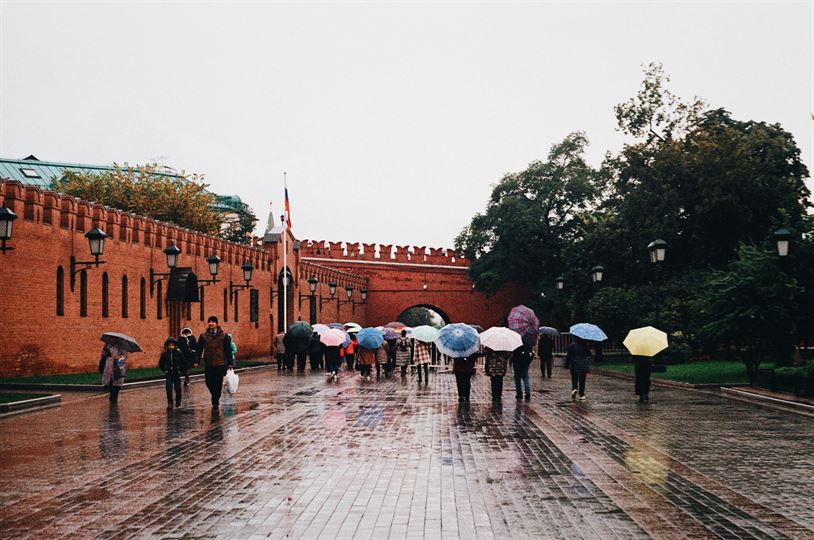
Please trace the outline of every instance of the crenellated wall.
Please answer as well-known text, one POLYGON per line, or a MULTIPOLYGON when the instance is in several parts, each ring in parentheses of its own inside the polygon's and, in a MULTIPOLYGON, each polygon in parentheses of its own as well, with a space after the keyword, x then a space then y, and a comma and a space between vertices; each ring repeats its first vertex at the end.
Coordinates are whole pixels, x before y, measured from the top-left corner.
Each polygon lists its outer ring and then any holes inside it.
MULTIPOLYGON (((100 348, 99 335, 105 331, 119 331, 135 336, 146 352, 132 355, 131 367, 155 366, 164 341, 170 333, 170 303, 165 301, 167 281, 158 282, 151 295, 149 271, 168 272, 164 248, 172 242, 181 249, 178 267, 191 267, 200 280, 211 279, 205 257, 216 253, 222 260, 218 282, 202 288, 204 302, 183 305, 180 326, 190 326, 196 334, 202 332, 209 314, 218 316, 223 327, 235 337, 241 358, 268 357, 271 353, 271 328, 277 313, 277 299, 271 296, 278 267, 273 264, 272 251, 256 239, 251 247, 231 243, 183 228, 13 181, 0 181, 0 204, 5 203, 18 217, 14 224, 14 235, 9 245, 15 249, 0 256, 0 326, 4 329, 0 344, 0 371, 7 376, 95 370, 100 348), (70 286, 70 259, 73 255, 79 262, 92 260, 84 234, 97 225, 108 234, 101 266, 85 269, 84 300, 82 293, 82 273, 77 273, 73 292, 70 286), (244 285, 241 266, 247 260, 255 267, 250 287, 259 290, 259 321, 250 323, 248 290, 239 291, 231 302, 228 293, 230 281, 244 285)), ((299 315, 295 306, 291 306, 294 319, 299 315)))
POLYGON ((406 263, 429 265, 454 266, 468 268, 471 262, 466 258, 458 255, 455 250, 443 248, 428 248, 424 246, 396 246, 384 244, 374 244, 351 242, 337 242, 318 240, 302 240, 302 257, 318 259, 355 260, 406 263))

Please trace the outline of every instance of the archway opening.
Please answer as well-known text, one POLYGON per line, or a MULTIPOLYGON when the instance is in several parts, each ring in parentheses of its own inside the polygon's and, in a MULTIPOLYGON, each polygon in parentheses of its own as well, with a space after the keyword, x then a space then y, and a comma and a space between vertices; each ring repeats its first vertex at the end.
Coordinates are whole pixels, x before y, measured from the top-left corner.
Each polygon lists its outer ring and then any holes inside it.
POLYGON ((450 320, 446 313, 436 306, 423 304, 410 307, 401 312, 396 320, 410 327, 414 327, 422 325, 427 325, 439 328, 444 326, 450 322, 450 320))

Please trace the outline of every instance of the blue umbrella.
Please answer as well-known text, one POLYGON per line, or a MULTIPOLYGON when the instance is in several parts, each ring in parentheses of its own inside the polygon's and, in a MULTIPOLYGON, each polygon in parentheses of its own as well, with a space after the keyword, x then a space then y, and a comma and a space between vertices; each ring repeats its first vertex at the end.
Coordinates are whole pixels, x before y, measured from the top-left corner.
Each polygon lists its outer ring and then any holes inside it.
POLYGON ((378 349, 384 341, 384 337, 381 331, 372 328, 365 328, 357 333, 357 339, 360 346, 366 349, 373 350, 378 349))
POLYGON ((570 327, 570 332, 571 334, 586 340, 595 341, 603 341, 609 338, 607 336, 598 326, 588 323, 579 323, 570 327))
POLYGON ((439 351, 448 356, 455 358, 467 357, 479 350, 480 344, 480 340, 477 331, 468 325, 461 323, 445 325, 440 331, 435 343, 439 351))

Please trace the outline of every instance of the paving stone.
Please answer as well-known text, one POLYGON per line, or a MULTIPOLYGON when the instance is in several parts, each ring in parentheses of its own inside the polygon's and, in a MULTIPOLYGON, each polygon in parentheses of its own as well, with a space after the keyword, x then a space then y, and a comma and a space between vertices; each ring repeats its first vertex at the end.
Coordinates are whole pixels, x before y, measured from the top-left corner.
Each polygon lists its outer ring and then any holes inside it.
POLYGON ((814 462, 810 448, 814 427, 808 418, 723 399, 716 395, 656 388, 649 406, 634 404, 631 385, 620 380, 590 377, 587 402, 571 402, 566 371, 557 368, 554 380, 533 380, 533 401, 517 403, 508 376, 502 405, 491 404, 488 377, 475 376, 471 404, 458 404, 453 375, 439 374, 420 387, 412 377, 363 382, 349 373, 333 384, 318 374, 299 376, 266 371, 242 375, 239 395, 224 399, 221 415, 211 416, 205 386, 193 382, 180 410, 164 412, 163 388, 125 391, 115 409, 102 397, 72 397, 59 408, 0 420, 4 490, 0 495, 0 536, 12 538, 585 538, 814 538, 814 494, 810 488, 814 462))

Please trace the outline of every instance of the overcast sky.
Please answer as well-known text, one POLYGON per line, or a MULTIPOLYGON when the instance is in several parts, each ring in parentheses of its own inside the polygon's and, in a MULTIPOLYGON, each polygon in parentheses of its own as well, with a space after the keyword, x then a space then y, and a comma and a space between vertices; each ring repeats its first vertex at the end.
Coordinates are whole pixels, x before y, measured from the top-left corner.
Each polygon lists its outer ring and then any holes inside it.
POLYGON ((283 171, 287 171, 295 234, 300 238, 452 247, 454 236, 484 207, 492 185, 505 173, 522 169, 573 130, 584 130, 590 139, 589 161, 597 165, 606 150, 618 150, 625 139, 616 131, 612 107, 638 91, 642 63, 660 61, 672 79, 671 89, 683 98, 698 95, 714 107, 727 107, 737 119, 777 122, 794 135, 809 169, 814 169, 812 2, 556 3, 205 3, 0 2, 0 157, 19 158, 32 153, 44 160, 100 164, 159 162, 185 171, 203 173, 216 192, 237 194, 254 208, 264 227, 270 200, 278 216, 282 209, 283 171))

